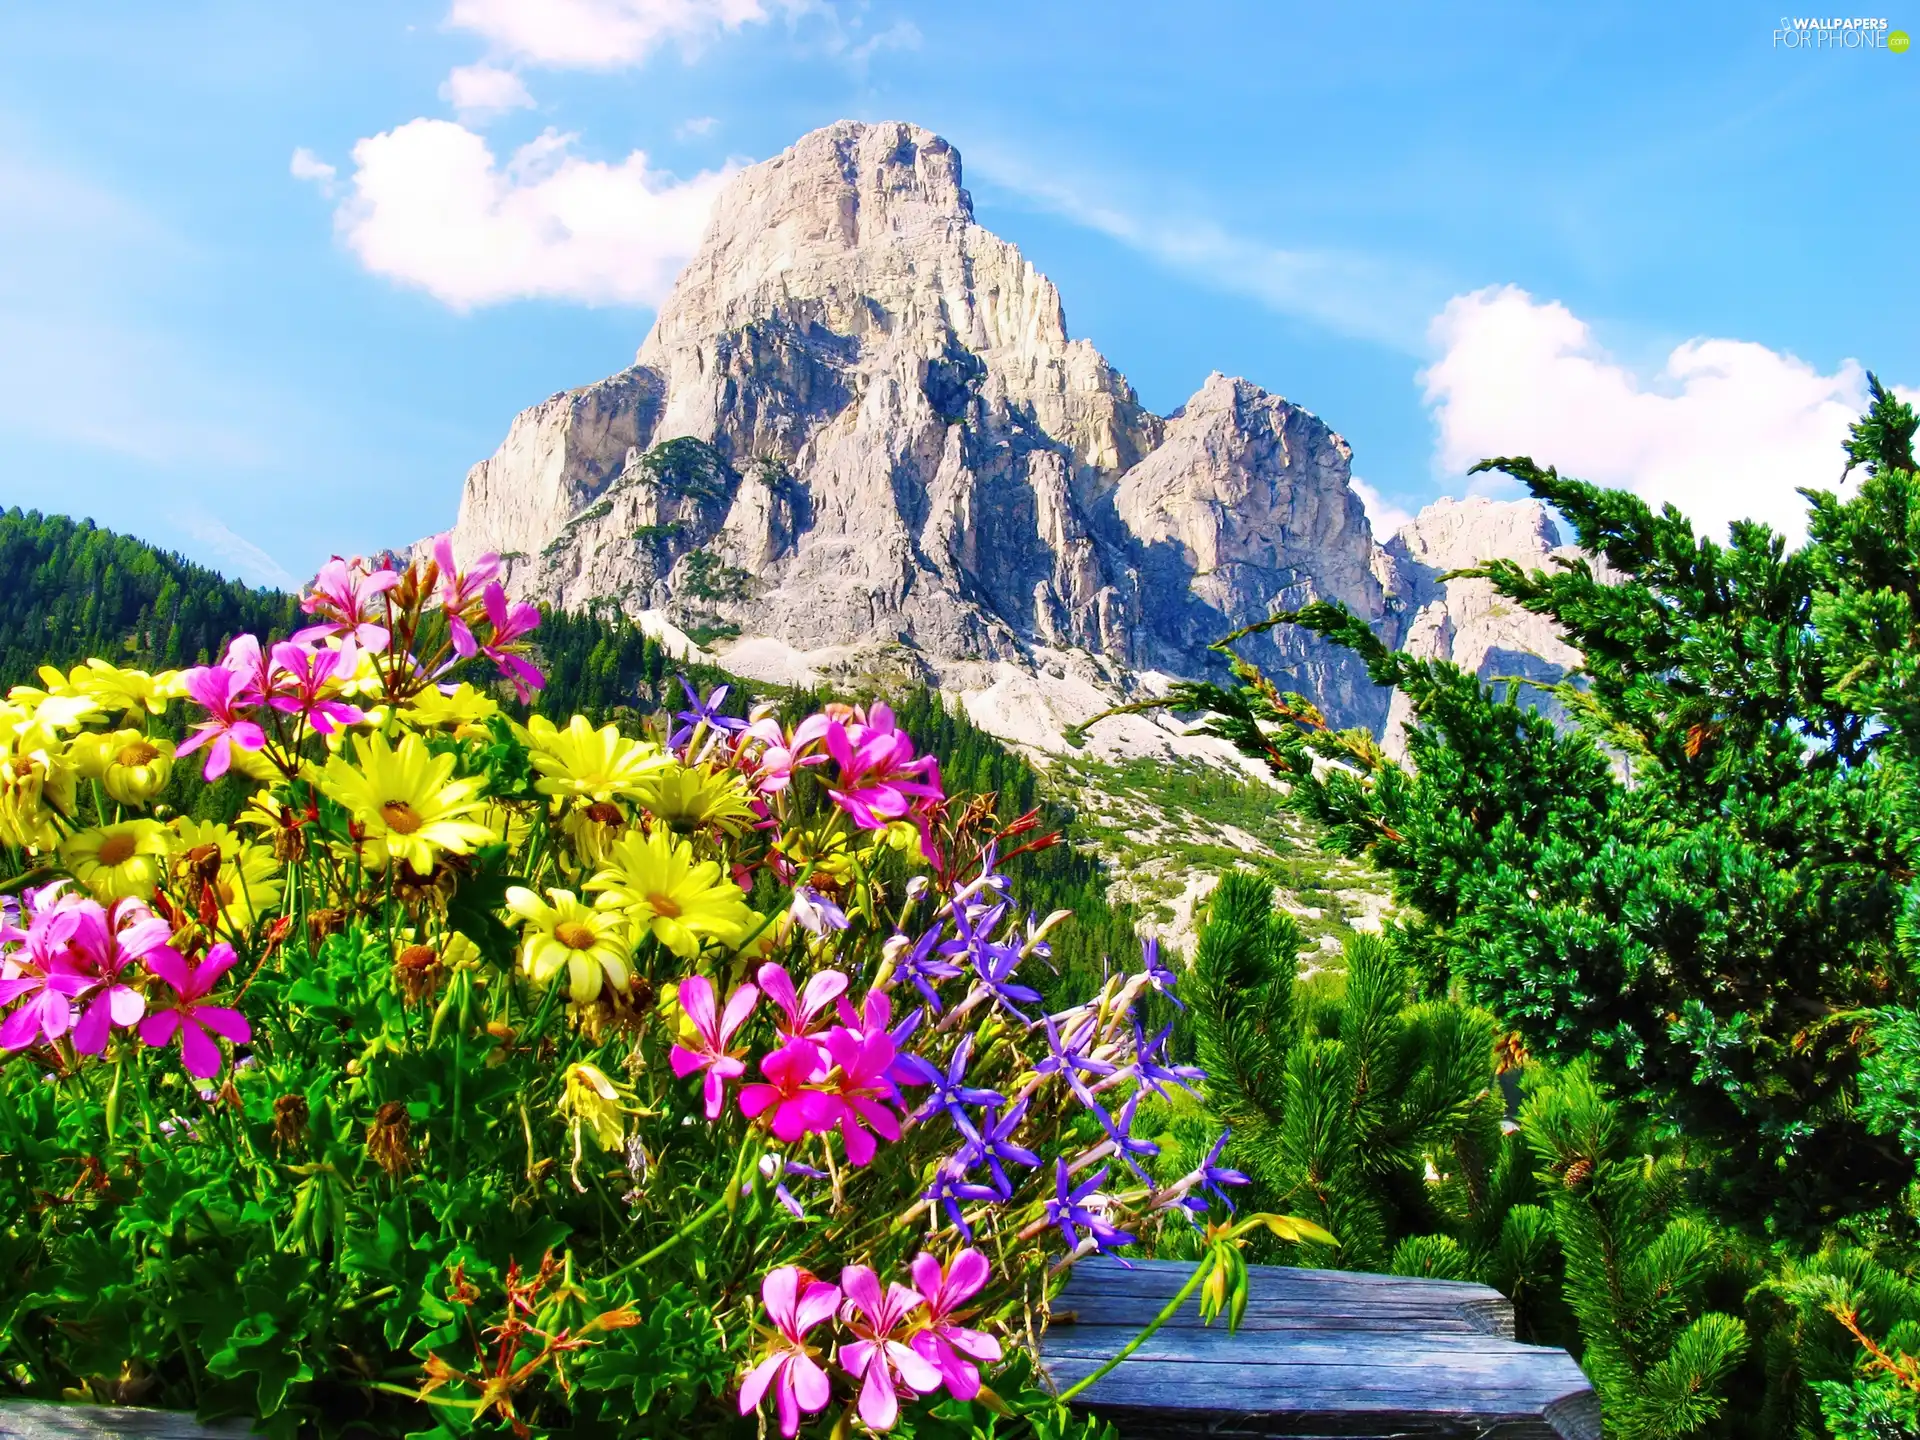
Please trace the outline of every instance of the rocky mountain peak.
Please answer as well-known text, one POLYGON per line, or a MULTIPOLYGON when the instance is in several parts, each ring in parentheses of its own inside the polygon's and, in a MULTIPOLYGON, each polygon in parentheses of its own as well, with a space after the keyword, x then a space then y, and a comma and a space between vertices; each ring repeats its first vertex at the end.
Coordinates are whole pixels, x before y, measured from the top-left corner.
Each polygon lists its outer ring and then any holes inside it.
MULTIPOLYGON (((1245 380, 1214 374, 1170 417, 1154 416, 1090 342, 1068 336, 1058 290, 1007 242, 976 224, 955 148, 915 125, 841 121, 737 175, 719 197, 701 242, 627 370, 523 411, 497 453, 469 472, 454 537, 461 552, 500 551, 516 593, 568 607, 611 606, 714 647, 730 667, 768 679, 917 676, 963 694, 980 719, 1036 743, 1162 674, 1218 673, 1209 641, 1276 610, 1331 596, 1388 629, 1398 624, 1390 590, 1397 567, 1416 576, 1426 552, 1382 553, 1350 482, 1350 448, 1315 415, 1245 380)), ((1346 723, 1382 725, 1387 704, 1347 655, 1279 632, 1251 643, 1251 652, 1346 723)), ((1167 734, 1142 721, 1121 744, 1132 752, 1166 743, 1167 734)))

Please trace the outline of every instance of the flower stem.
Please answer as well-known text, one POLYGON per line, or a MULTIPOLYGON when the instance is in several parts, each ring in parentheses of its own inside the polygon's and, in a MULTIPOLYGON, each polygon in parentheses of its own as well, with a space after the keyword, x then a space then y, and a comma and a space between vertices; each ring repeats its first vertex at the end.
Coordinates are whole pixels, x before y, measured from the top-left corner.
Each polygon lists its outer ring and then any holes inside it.
POLYGON ((739 1150, 733 1171, 720 1197, 696 1215, 666 1240, 636 1259, 610 1273, 602 1283, 607 1283, 642 1268, 698 1231, 729 1207, 736 1194, 749 1153, 755 1148, 752 1144, 743 1142, 739 1150))
POLYGON ((1212 1270, 1217 1261, 1212 1255, 1197 1265, 1191 1277, 1155 1318, 1109 1360, 1056 1397, 1063 1406, 1114 1370, 1141 1347, 1152 1335, 1175 1315, 1183 1304, 1198 1290, 1212 1270))

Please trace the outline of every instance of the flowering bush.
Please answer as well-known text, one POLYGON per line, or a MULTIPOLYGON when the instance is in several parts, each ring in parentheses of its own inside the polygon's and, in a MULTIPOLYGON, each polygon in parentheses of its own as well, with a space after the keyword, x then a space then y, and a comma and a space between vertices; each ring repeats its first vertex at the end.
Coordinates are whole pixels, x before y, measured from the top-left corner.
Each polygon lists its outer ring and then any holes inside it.
POLYGON ((1231 1304, 1239 1239, 1253 1222, 1297 1238, 1300 1226, 1272 1216, 1230 1223, 1219 1144, 1151 1132, 1205 1077, 1168 1055, 1175 979, 1151 951, 1068 1010, 1044 1009, 1049 933, 1069 918, 1023 911, 1004 864, 1055 838, 952 795, 885 705, 832 705, 789 726, 770 707, 734 717, 710 694, 645 736, 503 712, 480 666, 524 701, 543 684, 529 640, 539 612, 507 600, 492 556, 460 569, 445 538, 404 568, 334 560, 302 597, 311 624, 286 639, 235 638, 218 664, 154 676, 93 661, 0 704, 0 837, 12 862, 0 932, 0 1174, 0 1371, 17 1391, 249 1413, 282 1436, 308 1425, 454 1434, 648 1421, 725 1434, 761 1407, 786 1436, 833 1410, 871 1429, 963 1434, 991 1413, 1052 1414, 1031 1354, 1061 1269, 1085 1254, 1158 1244, 1208 1257, 1196 1276, 1214 1309, 1231 1304), (233 823, 191 820, 153 808, 176 765, 251 787, 233 823))

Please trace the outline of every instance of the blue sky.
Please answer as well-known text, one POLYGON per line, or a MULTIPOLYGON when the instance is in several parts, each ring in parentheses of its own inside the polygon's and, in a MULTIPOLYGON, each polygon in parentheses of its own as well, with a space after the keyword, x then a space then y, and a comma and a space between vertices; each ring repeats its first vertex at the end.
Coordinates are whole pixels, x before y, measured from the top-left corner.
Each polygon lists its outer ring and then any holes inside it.
POLYGON ((13 4, 0 15, 0 501, 93 516, 262 582, 306 576, 330 553, 405 541, 451 523, 465 468, 492 451, 518 408, 628 364, 719 171, 773 154, 806 130, 844 116, 919 122, 960 147, 981 222, 1017 243, 1062 289, 1071 331, 1091 337, 1158 410, 1175 407, 1215 369, 1243 375, 1316 411, 1349 438, 1380 515, 1464 490, 1463 465, 1483 452, 1520 450, 1722 520, 1749 511, 1792 525, 1791 486, 1837 479, 1832 447, 1869 365, 1893 382, 1920 384, 1910 147, 1920 113, 1920 52, 1780 47, 1778 5, 1349 5, 737 0, 436 0, 436 4, 177 4, 13 4))

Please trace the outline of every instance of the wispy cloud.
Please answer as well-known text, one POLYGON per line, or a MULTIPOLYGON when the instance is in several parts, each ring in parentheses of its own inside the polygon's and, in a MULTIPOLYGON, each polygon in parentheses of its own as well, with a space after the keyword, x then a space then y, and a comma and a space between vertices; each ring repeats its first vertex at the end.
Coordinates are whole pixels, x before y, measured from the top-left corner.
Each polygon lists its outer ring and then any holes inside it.
POLYGON ((1015 199, 1121 242, 1162 265, 1217 290, 1250 298, 1275 312, 1318 324, 1343 335, 1373 341, 1412 355, 1424 355, 1427 325, 1450 291, 1442 278, 1421 264, 1351 251, 1289 247, 1231 231, 1208 217, 1130 205, 1110 198, 1118 184, 1086 179, 976 143, 966 148, 967 173, 1015 199))
POLYGON ((514 110, 535 108, 535 100, 518 74, 513 71, 482 63, 454 68, 440 88, 440 97, 452 105, 462 122, 468 124, 483 123, 514 110))
POLYGON ((297 589, 299 582, 274 557, 261 547, 233 530, 223 522, 204 512, 191 511, 177 517, 177 523, 207 551, 249 583, 287 590, 297 589))
POLYGON ((697 0, 453 0, 447 24, 481 35, 499 53, 553 68, 611 70, 638 65, 663 46, 675 42, 692 51, 723 33, 768 20, 773 9, 793 15, 808 9, 807 0, 697 0))

